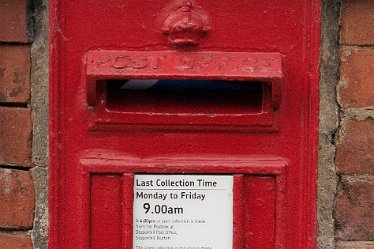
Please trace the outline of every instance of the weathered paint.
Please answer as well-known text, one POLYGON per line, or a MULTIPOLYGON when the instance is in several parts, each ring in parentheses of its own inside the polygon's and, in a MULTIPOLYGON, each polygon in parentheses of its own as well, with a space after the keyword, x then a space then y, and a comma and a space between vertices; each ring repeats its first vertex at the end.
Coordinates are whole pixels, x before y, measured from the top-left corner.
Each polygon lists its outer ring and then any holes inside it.
POLYGON ((247 1, 191 1, 193 12, 206 14, 201 21, 194 15, 195 29, 188 28, 171 39, 164 20, 178 23, 179 17, 171 17, 180 6, 175 0, 166 5, 162 0, 147 1, 147 3, 114 1, 54 1, 50 2, 50 186, 50 225, 49 248, 132 248, 132 182, 134 173, 167 173, 234 174, 234 248, 316 248, 316 164, 318 113, 318 65, 320 10, 320 1, 297 0, 247 1), (159 106, 168 111, 154 114, 142 111, 141 105, 135 112, 129 112, 125 104, 113 112, 107 104, 106 80, 130 78, 195 79, 238 80, 246 84, 256 81, 263 81, 264 89, 259 112, 257 108, 222 106, 227 112, 223 116, 197 113, 192 107, 187 114, 180 115, 168 105, 159 106), (189 64, 201 55, 222 58, 232 57, 236 66, 229 65, 226 71, 215 71, 215 63, 202 64, 199 70, 189 64), (254 73, 242 69, 255 68, 256 63, 250 60, 243 66, 241 58, 256 58, 267 58, 274 56, 276 63, 254 73), (184 73, 172 68, 178 63, 180 57, 185 62, 184 73), (154 58, 161 56, 172 57, 164 64, 156 64, 154 58), (140 54, 141 59, 127 61, 123 59, 140 54), (154 70, 160 65, 167 65, 166 69, 154 70), (105 68, 97 71, 98 63, 105 68), (109 234, 101 225, 112 230, 109 234))

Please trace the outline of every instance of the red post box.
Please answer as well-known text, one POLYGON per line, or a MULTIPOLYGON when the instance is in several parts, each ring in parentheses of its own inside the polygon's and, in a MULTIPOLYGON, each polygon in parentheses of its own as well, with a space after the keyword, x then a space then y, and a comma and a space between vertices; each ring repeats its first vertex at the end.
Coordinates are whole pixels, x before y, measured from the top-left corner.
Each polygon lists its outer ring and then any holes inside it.
POLYGON ((75 1, 51 0, 50 5, 50 161, 49 207, 50 219, 49 248, 54 249, 116 249, 243 249, 295 249, 316 248, 316 183, 318 108, 318 78, 320 1, 295 0, 247 1, 160 0, 144 1, 75 1))

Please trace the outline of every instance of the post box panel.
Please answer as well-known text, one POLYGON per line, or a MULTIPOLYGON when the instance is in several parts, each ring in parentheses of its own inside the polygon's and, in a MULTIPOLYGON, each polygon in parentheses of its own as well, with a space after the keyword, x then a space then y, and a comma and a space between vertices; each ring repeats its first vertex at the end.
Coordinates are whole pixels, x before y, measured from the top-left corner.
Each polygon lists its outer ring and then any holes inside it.
POLYGON ((92 174, 90 178, 90 233, 90 240, 91 248, 122 248, 122 231, 121 231, 123 216, 122 217, 123 203, 123 194, 122 190, 123 186, 123 182, 122 175, 118 174, 92 174))
POLYGON ((281 221, 285 219, 283 212, 284 208, 284 175, 287 162, 281 158, 244 158, 240 159, 212 158, 204 161, 199 158, 163 158, 144 160, 128 157, 113 156, 104 159, 102 155, 90 154, 89 158, 80 160, 82 198, 76 199, 83 204, 82 211, 91 214, 82 218, 82 244, 99 248, 145 248, 154 246, 159 247, 199 247, 232 248, 237 249, 256 245, 262 248, 272 248, 276 245, 283 245, 283 230, 281 221))
POLYGON ((49 248, 54 249, 76 248, 169 249, 273 248, 294 249, 316 248, 316 188, 318 109, 318 75, 320 8, 320 0, 221 1, 202 0, 102 1, 80 1, 50 0, 50 119, 49 248), (221 192, 209 184, 200 188, 149 186, 158 179, 186 179, 197 184, 199 179, 218 183, 221 192), (165 226, 142 226, 138 220, 164 222, 165 226), (162 196, 151 201, 145 196, 162 196), (189 225, 177 223, 190 220, 194 221, 189 225), (138 186, 138 179, 143 180, 145 186, 138 186))

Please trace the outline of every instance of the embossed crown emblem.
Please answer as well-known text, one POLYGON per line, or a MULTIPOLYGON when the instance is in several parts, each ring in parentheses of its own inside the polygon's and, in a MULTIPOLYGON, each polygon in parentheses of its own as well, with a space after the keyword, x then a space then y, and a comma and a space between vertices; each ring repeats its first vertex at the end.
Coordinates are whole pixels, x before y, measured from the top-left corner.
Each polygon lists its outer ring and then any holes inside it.
POLYGON ((210 19, 204 12, 200 10, 196 10, 190 0, 181 0, 178 5, 177 9, 168 15, 163 25, 162 30, 164 34, 168 36, 170 43, 176 46, 197 46, 205 35, 211 30, 210 19))

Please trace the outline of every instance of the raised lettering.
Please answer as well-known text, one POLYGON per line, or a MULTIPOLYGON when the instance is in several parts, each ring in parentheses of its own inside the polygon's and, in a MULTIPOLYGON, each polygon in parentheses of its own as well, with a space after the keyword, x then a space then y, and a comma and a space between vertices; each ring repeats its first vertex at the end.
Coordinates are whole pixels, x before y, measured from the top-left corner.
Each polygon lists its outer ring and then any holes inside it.
POLYGON ((113 68, 119 69, 123 69, 127 67, 129 67, 130 63, 130 58, 127 56, 117 56, 114 60, 113 64, 112 65, 113 68))

